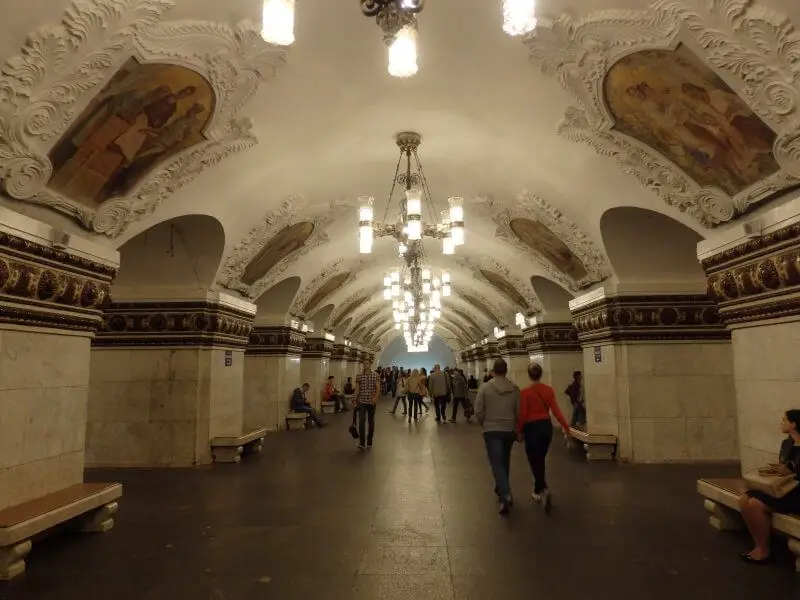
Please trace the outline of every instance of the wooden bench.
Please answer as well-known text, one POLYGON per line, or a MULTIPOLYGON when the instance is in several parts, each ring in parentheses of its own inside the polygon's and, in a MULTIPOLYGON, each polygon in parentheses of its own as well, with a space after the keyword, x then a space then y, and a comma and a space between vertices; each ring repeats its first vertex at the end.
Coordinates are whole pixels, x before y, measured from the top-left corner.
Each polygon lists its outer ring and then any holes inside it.
POLYGON ((0 511, 0 580, 9 580, 25 572, 25 559, 31 550, 33 539, 43 537, 48 531, 62 525, 75 531, 103 533, 113 528, 113 516, 118 510, 117 500, 122 496, 122 485, 115 483, 81 483, 47 495, 0 511))
POLYGON ((262 428, 241 435, 237 437, 217 437, 212 439, 210 443, 214 462, 225 463, 239 463, 242 456, 261 452, 263 448, 263 441, 268 430, 262 428))
POLYGON ((286 430, 296 430, 305 429, 306 425, 306 422, 309 417, 308 413, 290 411, 286 417, 286 430))
POLYGON ((336 404, 334 401, 321 401, 321 412, 324 414, 331 414, 335 412, 336 404))
MULTIPOLYGON (((744 529, 744 523, 740 513, 739 498, 747 489, 742 479, 699 479, 697 483, 697 489, 700 495, 704 497, 704 508, 710 514, 709 522, 712 527, 722 531, 744 529)), ((788 537, 788 547, 795 556, 795 570, 800 573, 800 515, 776 514, 772 514, 772 527, 774 531, 788 537)))
POLYGON ((586 457, 588 461, 609 461, 614 459, 616 453, 617 437, 612 434, 606 434, 590 433, 574 427, 570 427, 567 438, 567 446, 573 448, 581 446, 586 452, 586 457))

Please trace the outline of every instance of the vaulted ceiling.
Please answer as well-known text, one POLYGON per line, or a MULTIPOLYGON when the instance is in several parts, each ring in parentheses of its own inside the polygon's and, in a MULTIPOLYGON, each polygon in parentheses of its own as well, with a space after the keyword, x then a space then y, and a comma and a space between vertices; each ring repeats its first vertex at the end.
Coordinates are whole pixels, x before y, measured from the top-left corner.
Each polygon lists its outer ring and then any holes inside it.
MULTIPOLYGON (((114 297, 219 289, 258 303, 258 320, 273 323, 296 315, 340 334, 368 334, 373 345, 384 345, 395 335, 381 290, 382 274, 397 264, 395 242, 378 238, 371 256, 357 253, 357 197, 374 195, 377 218, 383 217, 398 155, 394 135, 410 129, 423 135, 419 154, 437 211, 446 209, 448 196, 465 197, 466 243, 454 256, 442 256, 439 243, 424 242, 432 268, 451 271, 454 295, 446 301, 439 333, 455 346, 471 342, 498 325, 513 325, 515 312, 565 314, 568 299, 602 283, 702 282, 692 258, 695 241, 774 202, 800 184, 798 66, 793 58, 800 41, 790 24, 800 22, 800 5, 791 1, 697 0, 541 0, 538 32, 525 39, 506 37, 501 28, 501 0, 434 0, 419 14, 419 74, 406 80, 389 77, 381 31, 360 13, 356 0, 297 0, 296 43, 288 48, 269 46, 258 37, 261 0, 27 0, 1 12, 0 58, 8 62, 0 81, 0 203, 77 235, 91 237, 121 250, 122 266, 114 297)), ((397 194, 387 212, 391 221, 397 213, 397 194)))

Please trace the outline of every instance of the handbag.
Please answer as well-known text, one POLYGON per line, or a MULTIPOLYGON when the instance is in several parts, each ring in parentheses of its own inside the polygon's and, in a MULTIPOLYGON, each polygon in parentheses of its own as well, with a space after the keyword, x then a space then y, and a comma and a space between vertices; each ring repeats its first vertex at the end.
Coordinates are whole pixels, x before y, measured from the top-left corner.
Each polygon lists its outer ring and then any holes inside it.
POLYGON ((352 423, 350 427, 349 426, 349 431, 353 439, 359 439, 359 433, 356 427, 356 419, 358 412, 358 408, 354 407, 352 423))
POLYGON ((788 466, 781 464, 768 464, 770 465, 745 473, 743 477, 746 486, 749 490, 761 492, 773 498, 780 499, 798 487, 800 483, 797 479, 795 474, 788 466))

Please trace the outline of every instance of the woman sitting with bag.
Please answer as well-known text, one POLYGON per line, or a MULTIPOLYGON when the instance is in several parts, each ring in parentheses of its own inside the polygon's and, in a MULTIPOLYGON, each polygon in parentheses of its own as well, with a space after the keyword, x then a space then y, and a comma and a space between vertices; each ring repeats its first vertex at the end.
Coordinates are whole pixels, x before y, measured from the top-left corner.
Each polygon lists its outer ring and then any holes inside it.
POLYGON ((771 513, 800 513, 800 488, 797 478, 800 473, 800 410, 787 410, 781 421, 781 431, 788 436, 781 444, 779 454, 779 465, 771 465, 754 473, 745 474, 745 483, 750 489, 741 496, 739 502, 741 513, 755 544, 754 549, 741 555, 744 561, 751 564, 764 564, 771 560, 770 548, 771 520, 771 513), (767 487, 760 482, 772 480, 771 490, 753 489, 767 487))

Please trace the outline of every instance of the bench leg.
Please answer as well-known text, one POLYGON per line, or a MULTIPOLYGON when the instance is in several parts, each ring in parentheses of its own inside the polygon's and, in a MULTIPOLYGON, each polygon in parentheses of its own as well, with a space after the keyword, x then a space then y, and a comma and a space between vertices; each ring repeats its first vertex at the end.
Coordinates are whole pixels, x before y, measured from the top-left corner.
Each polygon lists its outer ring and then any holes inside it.
POLYGON ((10 546, 4 547, 0 547, 0 580, 9 580, 25 572, 25 559, 31 550, 32 545, 30 540, 25 540, 10 546))
POLYGON ((581 447, 579 443, 572 437, 568 435, 568 436, 565 437, 565 444, 568 450, 572 451, 581 447))
POLYGON ((216 447, 212 448, 212 454, 214 462, 219 463, 239 463, 241 460, 241 455, 243 451, 242 446, 235 446, 233 447, 216 447))
POLYGON ((615 447, 610 444, 585 444, 586 454, 587 461, 612 461, 614 457, 615 447))
POLYGON ((795 556, 795 571, 800 573, 800 540, 790 537, 788 541, 788 546, 790 550, 795 556))
POLYGON ((250 443, 245 445, 243 449, 243 454, 249 454, 260 453, 263 449, 263 439, 257 439, 250 443))
POLYGON ((726 531, 739 530, 743 529, 743 524, 741 516, 738 512, 726 506, 717 503, 709 499, 704 499, 704 508, 710 514, 709 521, 710 525, 716 529, 722 531, 726 531))
POLYGON ((104 533, 112 529, 114 525, 113 515, 117 514, 119 506, 117 502, 111 502, 91 512, 80 518, 76 530, 81 532, 92 533, 104 533))

